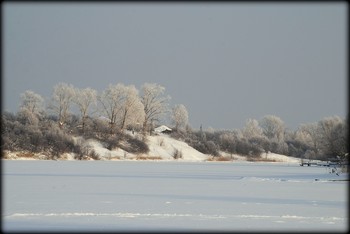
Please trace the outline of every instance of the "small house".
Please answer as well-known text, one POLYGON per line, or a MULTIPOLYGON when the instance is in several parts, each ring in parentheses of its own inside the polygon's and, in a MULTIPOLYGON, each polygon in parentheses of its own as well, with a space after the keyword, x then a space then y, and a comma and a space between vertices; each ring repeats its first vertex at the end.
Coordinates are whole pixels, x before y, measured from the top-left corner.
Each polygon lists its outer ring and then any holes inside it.
POLYGON ((162 125, 154 129, 154 131, 156 134, 163 133, 168 133, 172 132, 172 129, 164 125, 162 125))

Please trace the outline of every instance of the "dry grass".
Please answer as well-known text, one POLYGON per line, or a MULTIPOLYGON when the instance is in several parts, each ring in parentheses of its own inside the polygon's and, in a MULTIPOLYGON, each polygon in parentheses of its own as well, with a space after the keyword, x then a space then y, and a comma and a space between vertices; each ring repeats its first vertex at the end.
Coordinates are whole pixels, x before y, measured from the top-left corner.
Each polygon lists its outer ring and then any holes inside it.
POLYGON ((137 155, 136 160, 162 160, 162 157, 158 156, 138 156, 137 155))
POLYGON ((34 158, 34 153, 28 152, 19 152, 18 154, 17 152, 17 157, 30 158, 34 158))
POLYGON ((280 162, 280 160, 266 158, 258 157, 254 158, 256 157, 247 157, 247 161, 254 162, 280 162))
POLYGON ((229 157, 219 156, 221 157, 212 157, 207 159, 207 161, 231 161, 233 160, 229 157))
POLYGON ((112 156, 114 157, 109 157, 109 160, 120 160, 122 158, 118 156, 112 156))

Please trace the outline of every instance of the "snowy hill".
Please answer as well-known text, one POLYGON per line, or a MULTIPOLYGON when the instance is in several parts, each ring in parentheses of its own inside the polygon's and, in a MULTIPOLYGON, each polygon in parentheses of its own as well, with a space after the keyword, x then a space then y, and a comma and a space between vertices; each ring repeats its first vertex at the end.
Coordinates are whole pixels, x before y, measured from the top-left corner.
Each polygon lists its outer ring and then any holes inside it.
POLYGON ((193 148, 186 143, 172 138, 167 135, 163 134, 159 134, 159 135, 149 137, 149 142, 148 142, 150 150, 149 155, 162 157, 164 159, 168 159, 173 160, 173 155, 175 150, 176 151, 177 150, 181 152, 183 157, 182 160, 191 161, 203 161, 207 160, 209 156, 202 153, 193 148))
POLYGON ((147 143, 150 150, 148 154, 137 155, 132 153, 127 152, 122 149, 118 148, 112 149, 114 150, 109 150, 106 148, 99 142, 95 140, 88 140, 84 143, 86 147, 92 149, 104 160, 118 160, 122 159, 127 160, 131 160, 141 158, 145 159, 168 160, 174 160, 173 154, 177 150, 183 154, 183 158, 179 160, 194 161, 203 161, 207 160, 209 156, 202 153, 189 146, 187 143, 174 139, 165 134, 160 134, 155 136, 147 136, 147 143))

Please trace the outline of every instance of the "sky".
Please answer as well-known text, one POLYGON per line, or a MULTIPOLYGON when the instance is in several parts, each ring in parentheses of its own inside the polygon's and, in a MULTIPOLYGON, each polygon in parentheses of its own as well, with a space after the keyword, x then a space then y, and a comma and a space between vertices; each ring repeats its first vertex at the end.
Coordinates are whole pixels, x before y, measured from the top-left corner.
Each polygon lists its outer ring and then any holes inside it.
POLYGON ((54 86, 61 82, 67 83, 79 88, 93 88, 100 93, 111 84, 135 85, 140 91, 143 83, 156 83, 165 87, 165 94, 171 96, 170 107, 182 103, 188 109, 190 125, 194 128, 235 129, 243 128, 248 118, 260 120, 266 115, 280 116, 288 129, 296 129, 300 124, 316 122, 326 117, 337 115, 343 118, 347 115, 348 82, 347 55, 347 2, 307 3, 244 3, 240 2, 216 3, 140 3, 114 2, 94 3, 4 2, 2 6, 2 107, 3 111, 18 112, 21 93, 31 90, 46 98, 50 98, 54 86))

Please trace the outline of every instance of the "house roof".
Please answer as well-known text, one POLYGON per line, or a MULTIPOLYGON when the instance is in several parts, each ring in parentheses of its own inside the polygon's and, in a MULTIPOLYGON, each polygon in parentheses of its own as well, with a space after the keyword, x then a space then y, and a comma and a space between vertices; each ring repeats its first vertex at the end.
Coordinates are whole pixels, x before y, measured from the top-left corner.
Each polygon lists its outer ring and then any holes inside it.
POLYGON ((171 131, 173 130, 168 127, 164 125, 162 125, 154 129, 154 131, 160 133, 166 131, 171 131))

